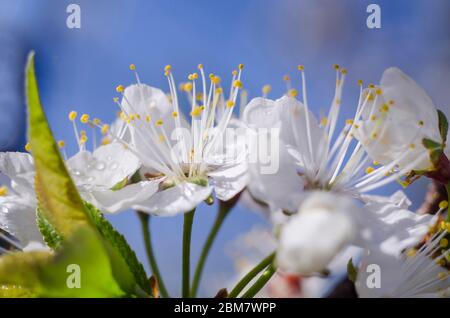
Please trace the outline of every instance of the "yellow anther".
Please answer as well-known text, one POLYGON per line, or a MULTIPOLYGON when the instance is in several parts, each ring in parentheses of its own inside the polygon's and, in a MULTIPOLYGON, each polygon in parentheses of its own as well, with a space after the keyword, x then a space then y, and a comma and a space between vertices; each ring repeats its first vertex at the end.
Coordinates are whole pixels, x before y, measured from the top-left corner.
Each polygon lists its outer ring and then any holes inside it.
POLYGON ((90 118, 88 114, 83 114, 80 118, 80 122, 84 124, 88 123, 89 122, 89 118, 90 118))
POLYGON ((202 64, 198 64, 197 68, 200 70, 204 69, 203 68, 203 65, 202 64))
POLYGON ((358 129, 359 127, 358 123, 357 125, 356 123, 354 126, 355 129, 358 129))
POLYGON ((387 104, 383 104, 380 108, 380 112, 388 112, 389 110, 389 106, 387 104))
POLYGON ((299 71, 304 71, 305 68, 304 65, 298 65, 297 68, 299 71))
POLYGON ((368 101, 373 101, 374 100, 374 96, 371 92, 368 96, 368 101))
POLYGON ((190 92, 192 90, 193 86, 191 82, 186 82, 188 83, 184 83, 182 87, 182 90, 186 92, 190 92))
POLYGON ((119 85, 116 87, 116 91, 119 93, 120 93, 124 92, 124 88, 125 89, 123 85, 119 85))
POLYGON ((333 64, 333 67, 335 70, 339 70, 340 66, 337 64, 333 64))
POLYGON ((119 99, 118 97, 114 97, 113 100, 113 102, 118 103, 119 99))
POLYGON ((424 121, 421 120, 418 122, 419 126, 423 126, 424 125, 424 121))
POLYGON ((363 85, 363 81, 362 80, 358 80, 357 83, 360 87, 361 86, 363 85))
POLYGON ((170 72, 172 68, 171 65, 167 65, 164 67, 164 71, 168 73, 170 72))
POLYGON ((265 85, 262 87, 262 93, 265 94, 269 94, 271 90, 271 85, 267 85, 269 84, 265 85))
POLYGON ((373 161, 373 165, 378 166, 380 165, 380 162, 376 161, 373 161))
POLYGON ((374 121, 378 118, 377 117, 376 115, 372 115, 370 118, 370 120, 374 121))
POLYGON ((164 120, 160 119, 156 121, 156 125, 159 126, 163 125, 163 121, 164 120))
POLYGON ((233 70, 232 73, 233 76, 237 76, 238 72, 235 70, 233 70))
POLYGON ((245 67, 244 66, 243 64, 239 64, 238 67, 239 70, 241 70, 245 67))
POLYGON ((8 193, 8 188, 5 186, 0 186, 0 196, 6 196, 8 193))
POLYGON ((65 141, 63 140, 59 140, 57 143, 58 147, 61 149, 65 147, 65 141))
POLYGON ((290 76, 288 75, 284 75, 283 78, 284 81, 289 81, 290 80, 290 76))
POLYGON ((136 68, 135 64, 130 64, 129 67, 129 69, 133 71, 137 69, 136 68))
POLYGON ((29 142, 28 141, 25 145, 25 149, 27 152, 31 152, 31 146, 29 142))
POLYGON ((447 247, 449 243, 448 239, 444 238, 442 238, 439 243, 441 248, 445 248, 447 247))
POLYGON ((212 83, 216 85, 220 84, 220 83, 221 80, 219 76, 213 76, 211 79, 211 81, 214 82, 212 83))
POLYGON ((371 134, 371 138, 373 139, 376 139, 378 135, 376 132, 374 132, 371 134))
POLYGON ((79 140, 80 144, 85 144, 87 142, 88 138, 86 134, 82 134, 84 135, 81 135, 79 140))
POLYGON ((130 114, 129 116, 129 120, 134 121, 136 117, 135 116, 134 114, 130 114))
POLYGON ((222 94, 223 90, 221 87, 218 87, 215 91, 215 93, 219 95, 220 94, 222 94))
POLYGON ((341 104, 341 100, 338 98, 335 99, 335 104, 340 105, 341 104))
POLYGON ((394 105, 395 103, 395 101, 391 99, 391 100, 388 101, 389 106, 390 105, 394 105))
POLYGON ((202 92, 198 92, 196 95, 196 100, 198 101, 202 101, 204 98, 204 96, 202 92))
POLYGON ((206 108, 204 107, 206 106, 203 105, 199 106, 202 111, 206 108))
POLYGON ((415 145, 416 144, 413 143, 409 144, 409 148, 412 149, 416 148, 415 147, 415 145))
POLYGON ((172 117, 176 118, 177 116, 178 118, 178 112, 174 111, 172 113, 172 117))
POLYGON ((68 116, 68 117, 70 121, 74 121, 75 120, 77 116, 77 112, 75 111, 71 111, 68 116))
POLYGON ((447 277, 447 273, 445 272, 441 272, 438 274, 438 278, 442 280, 446 278, 447 277))
POLYGON ((411 248, 406 251, 406 256, 411 257, 415 256, 417 252, 418 251, 414 248, 411 248))
POLYGON ((447 200, 443 200, 439 202, 439 207, 440 209, 444 209, 448 208, 448 202, 447 200))
POLYGON ((233 107, 235 104, 232 100, 228 100, 226 103, 226 106, 229 108, 233 107))
POLYGON ((291 97, 295 97, 299 94, 298 93, 297 89, 293 88, 291 89, 287 92, 288 97, 289 96, 291 97))
POLYGON ((340 74, 346 75, 348 72, 346 68, 343 68, 340 72, 342 73, 340 74))
POLYGON ((322 117, 320 121, 320 124, 323 126, 327 125, 328 121, 328 118, 326 117, 322 117))
POLYGON ((161 133, 158 137, 160 142, 165 142, 166 139, 164 135, 162 134, 161 133))
POLYGON ((80 135, 86 135, 86 131, 85 130, 81 130, 80 133, 80 135))
POLYGON ((243 86, 242 82, 239 80, 235 80, 233 83, 233 87, 238 88, 240 88, 240 90, 243 86))
POLYGON ((209 77, 211 81, 212 79, 214 76, 214 75, 215 74, 211 73, 210 72, 209 77))
POLYGON ((101 121, 99 120, 101 119, 95 118, 92 120, 93 124, 98 125, 100 125, 101 121))
POLYGON ((377 88, 375 92, 377 95, 381 95, 382 93, 382 89, 381 88, 377 88))
POLYGON ((365 172, 368 174, 372 173, 375 169, 372 167, 370 166, 366 168, 365 172))
POLYGON ((196 80, 198 78, 198 74, 197 73, 193 73, 192 76, 193 80, 196 80))
POLYGON ((369 84, 368 87, 372 89, 376 87, 375 86, 374 84, 369 84))
POLYGON ((152 121, 151 120, 151 116, 150 115, 146 115, 145 121, 148 122, 152 121))
POLYGON ((101 142, 102 145, 106 145, 110 143, 110 139, 108 137, 104 137, 101 142))
POLYGON ((440 259, 436 261, 436 264, 441 266, 445 266, 446 264, 446 263, 445 259, 440 259))
POLYGON ((352 125, 354 122, 354 120, 352 119, 347 119, 346 122, 347 125, 352 125))
POLYGON ((200 116, 202 111, 201 107, 197 106, 195 107, 194 107, 190 113, 190 114, 192 117, 196 117, 200 116))
POLYGON ((108 124, 104 124, 101 128, 101 134, 102 134, 104 135, 108 133, 110 126, 108 124))

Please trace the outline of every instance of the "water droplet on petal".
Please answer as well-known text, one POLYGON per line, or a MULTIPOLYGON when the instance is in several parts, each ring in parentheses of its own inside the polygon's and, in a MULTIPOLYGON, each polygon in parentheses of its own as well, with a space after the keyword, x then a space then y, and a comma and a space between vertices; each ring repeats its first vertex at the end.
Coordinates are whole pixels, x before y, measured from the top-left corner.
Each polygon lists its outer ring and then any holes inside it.
POLYGON ((95 169, 96 169, 101 171, 105 169, 105 163, 104 163, 100 161, 99 161, 95 163, 95 169))
POLYGON ((118 164, 117 162, 113 162, 109 165, 109 169, 112 170, 116 170, 118 168, 118 164))

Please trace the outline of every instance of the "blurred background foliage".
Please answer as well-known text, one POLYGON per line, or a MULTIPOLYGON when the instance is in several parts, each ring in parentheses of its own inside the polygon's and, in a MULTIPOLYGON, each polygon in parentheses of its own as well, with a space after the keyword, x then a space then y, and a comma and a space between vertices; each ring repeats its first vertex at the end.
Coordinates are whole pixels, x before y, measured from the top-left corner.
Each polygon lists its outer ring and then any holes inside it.
MULTIPOLYGON (((276 98, 285 92, 282 76, 290 73, 295 85, 300 85, 295 66, 302 64, 306 66, 309 101, 317 115, 327 109, 334 92, 334 73, 330 65, 337 63, 348 68, 349 74, 343 100, 343 119, 351 115, 356 106, 358 91, 356 80, 377 83, 385 67, 399 66, 426 89, 438 107, 449 115, 450 77, 450 2, 446 0, 380 0, 376 1, 334 0, 231 0, 223 1, 189 0, 142 1, 132 0, 72 0, 50 1, 0 0, 0 150, 23 151, 26 137, 23 89, 23 72, 27 51, 36 50, 37 68, 43 104, 56 138, 66 140, 68 155, 76 153, 76 143, 66 114, 72 109, 98 117, 107 122, 114 120, 117 109, 112 101, 116 84, 130 84, 134 80, 127 67, 131 63, 136 64, 142 80, 148 84, 168 90, 162 67, 171 63, 177 80, 181 81, 202 62, 207 72, 218 73, 227 84, 233 70, 239 62, 245 64, 243 80, 250 97, 257 96, 265 83, 274 87, 269 97, 276 98), (366 6, 374 2, 381 6, 382 29, 366 28, 366 6), (66 8, 71 2, 81 6, 81 29, 66 28, 66 8)), ((228 283, 227 278, 234 273, 233 260, 225 251, 230 249, 230 241, 254 227, 267 225, 264 217, 240 204, 226 221, 207 263, 201 295, 208 295, 228 283)), ((153 232, 157 255, 169 289, 178 292, 181 268, 180 260, 182 216, 172 218, 153 218, 153 232)), ((137 217, 132 212, 108 217, 112 223, 125 235, 142 260, 146 261, 137 217)), ((197 259, 202 244, 215 216, 210 207, 202 206, 197 214, 193 234, 193 260, 197 259)), ((426 183, 423 179, 406 190, 417 208, 424 196, 426 183)), ((391 193, 400 186, 392 185, 385 191, 391 193)))

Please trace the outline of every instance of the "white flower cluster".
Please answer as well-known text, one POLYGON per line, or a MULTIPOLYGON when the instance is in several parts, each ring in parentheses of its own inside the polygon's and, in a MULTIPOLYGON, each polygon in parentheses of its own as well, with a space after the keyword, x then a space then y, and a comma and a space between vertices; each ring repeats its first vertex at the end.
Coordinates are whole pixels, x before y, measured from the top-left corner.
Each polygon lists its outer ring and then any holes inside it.
MULTIPOLYGON (((379 84, 366 87, 360 82, 360 97, 353 117, 340 124, 339 115, 347 71, 336 65, 336 86, 334 96, 327 116, 319 119, 311 112, 308 102, 304 66, 298 66, 302 80, 301 101, 297 99, 298 91, 289 87, 287 94, 276 100, 267 99, 270 87, 263 87, 263 95, 247 102, 241 79, 242 65, 233 74, 231 89, 226 98, 218 76, 210 73, 208 82, 201 64, 198 73, 190 74, 187 81, 177 88, 170 65, 164 69, 169 85, 169 94, 141 82, 135 66, 131 64, 137 83, 126 87, 119 85, 116 89, 121 97, 113 99, 120 108, 119 118, 110 126, 85 114, 79 117, 81 123, 99 128, 104 136, 102 145, 87 151, 87 132, 77 130, 77 112, 69 113, 79 147, 78 153, 67 159, 63 141, 59 143, 69 171, 83 198, 107 213, 116 213, 130 208, 153 215, 168 216, 191 211, 203 201, 210 203, 216 198, 226 202, 240 197, 250 206, 266 211, 273 223, 276 242, 275 264, 279 271, 307 275, 326 272, 328 265, 346 248, 354 245, 364 250, 355 282, 360 297, 385 296, 399 297, 434 296, 448 296, 450 292, 450 254, 448 247, 450 223, 442 220, 448 204, 442 201, 437 216, 419 215, 409 210, 410 202, 401 191, 389 196, 374 195, 369 193, 393 181, 408 185, 417 177, 424 175, 445 184, 449 183, 447 135, 447 123, 444 115, 436 109, 429 96, 410 78, 397 68, 390 68, 385 71, 379 84), (378 264, 381 269, 381 288, 370 289, 365 282, 367 264, 378 264), (190 102, 190 122, 180 111, 178 93, 184 91, 190 102), (240 104, 240 116, 235 115, 236 104, 240 104), (274 160, 276 169, 266 170, 274 160)), ((22 249, 35 248, 37 243, 44 244, 35 222, 36 201, 34 190, 34 169, 32 156, 28 153, 9 152, 0 154, 0 171, 11 180, 9 187, 0 187, 0 227, 17 238, 22 249)), ((0 232, 0 236, 11 241, 10 237, 0 232)))

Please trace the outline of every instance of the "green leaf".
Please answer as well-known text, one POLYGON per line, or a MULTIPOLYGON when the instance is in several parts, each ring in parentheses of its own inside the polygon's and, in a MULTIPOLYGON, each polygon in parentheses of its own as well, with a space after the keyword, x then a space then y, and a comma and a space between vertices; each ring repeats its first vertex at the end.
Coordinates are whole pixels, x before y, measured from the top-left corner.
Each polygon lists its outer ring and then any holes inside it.
MULTIPOLYGON (((26 92, 29 115, 29 140, 34 159, 36 174, 35 182, 39 208, 43 218, 52 228, 47 227, 41 222, 42 228, 51 244, 57 244, 58 238, 64 241, 80 228, 86 228, 97 229, 91 217, 91 212, 87 210, 67 170, 51 131, 40 103, 37 83, 34 68, 34 53, 29 54, 26 72, 26 92)), ((114 276, 122 289, 130 293, 139 293, 143 295, 137 284, 132 271, 127 264, 127 259, 123 257, 116 243, 104 235, 98 237, 102 242, 108 254, 114 276)))
POLYGON ((122 297, 128 295, 121 290, 114 277, 109 256, 96 231, 88 227, 81 227, 67 239, 66 239, 59 250, 54 253, 44 251, 24 252, 13 253, 0 257, 0 295, 7 297, 28 297, 32 296, 39 297, 122 297), (70 268, 75 265, 79 271, 79 288, 69 284, 76 274, 75 270, 70 268))
POLYGON ((445 115, 441 110, 437 110, 438 114, 439 124, 439 128, 440 134, 442 138, 443 144, 445 144, 447 139, 448 130, 449 126, 448 121, 445 115))
POLYGON ((147 294, 151 295, 152 293, 151 287, 147 276, 143 266, 139 261, 135 253, 131 248, 122 234, 116 231, 113 227, 98 209, 91 204, 85 202, 85 205, 90 217, 105 240, 107 240, 114 248, 118 250, 122 258, 126 263, 133 275, 135 280, 142 290, 144 290, 147 294))
POLYGON ((62 240, 61 236, 57 233, 56 229, 50 224, 42 213, 38 207, 37 212, 37 221, 38 227, 40 231, 43 236, 44 240, 49 247, 53 249, 57 249, 60 245, 62 241, 62 240))
POLYGON ((63 237, 69 235, 79 226, 84 225, 88 225, 90 221, 85 212, 83 202, 73 182, 68 173, 63 160, 60 155, 58 148, 47 121, 40 102, 36 77, 34 67, 34 53, 29 53, 26 71, 26 97, 29 115, 29 141, 34 160, 36 172, 35 182, 38 201, 38 205, 44 217, 57 231, 63 237))
POLYGON ((353 258, 350 258, 347 264, 347 273, 349 280, 353 282, 354 283, 356 282, 357 276, 358 271, 357 270, 354 266, 352 259, 353 258))
POLYGON ((422 143, 425 148, 429 150, 433 150, 442 148, 441 143, 437 142, 427 138, 423 138, 422 143))

